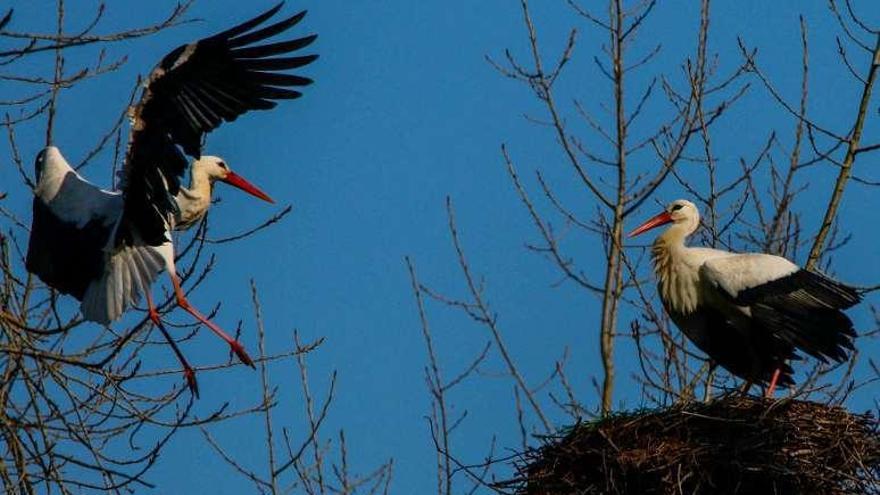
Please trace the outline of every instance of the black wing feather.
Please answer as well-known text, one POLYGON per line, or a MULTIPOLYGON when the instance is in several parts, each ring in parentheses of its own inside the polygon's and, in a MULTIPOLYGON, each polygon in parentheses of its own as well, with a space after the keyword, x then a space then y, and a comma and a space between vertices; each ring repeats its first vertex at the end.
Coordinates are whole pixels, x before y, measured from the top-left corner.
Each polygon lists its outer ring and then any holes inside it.
POLYGON ((262 84, 277 86, 302 86, 309 85, 313 82, 312 79, 300 76, 288 74, 282 74, 270 72, 260 72, 254 71, 253 76, 254 80, 262 84))
POLYGON ((273 16, 280 10, 284 3, 283 0, 270 9, 254 18, 206 39, 206 41, 215 40, 227 40, 240 35, 248 31, 261 24, 273 16))
POLYGON ((298 68, 310 64, 319 57, 316 55, 306 55, 308 56, 288 57, 283 57, 264 59, 250 59, 240 61, 243 68, 254 70, 278 70, 298 68))
POLYGON ((181 178, 187 167, 186 155, 199 158, 205 135, 225 122, 231 122, 250 110, 265 110, 273 108, 276 100, 300 98, 301 93, 284 87, 309 85, 312 81, 305 77, 274 72, 302 67, 316 60, 318 55, 284 56, 310 45, 317 36, 311 35, 287 41, 257 44, 289 29, 301 21, 305 15, 304 11, 262 28, 256 29, 281 10, 282 2, 257 17, 210 37, 177 48, 164 57, 150 75, 140 103, 134 111, 134 121, 123 179, 125 210, 116 243, 129 241, 133 229, 151 246, 166 242, 168 225, 177 208, 174 197, 179 191, 181 178))
POLYGON ((750 307, 754 322, 773 334, 823 362, 829 359, 839 362, 846 360, 848 350, 853 350, 853 340, 856 335, 852 321, 842 310, 857 304, 861 299, 860 294, 854 289, 818 273, 805 270, 800 270, 789 275, 743 291, 733 300, 736 304, 750 307))
POLYGON ((264 99, 295 99, 303 95, 298 91, 290 90, 268 86, 266 86, 260 89, 259 96, 264 99))
POLYGON ((259 58, 291 52, 305 47, 311 44, 317 37, 317 35, 312 35, 289 41, 236 49, 230 52, 236 58, 244 59, 259 58))
POLYGON ((229 45, 233 47, 238 47, 247 45, 268 38, 285 31, 295 25, 303 19, 307 12, 303 11, 294 16, 254 32, 236 37, 230 40, 229 45))
POLYGON ((753 383, 765 385, 770 382, 775 371, 779 368, 778 386, 787 387, 794 384, 793 370, 787 361, 799 359, 792 344, 758 327, 740 328, 727 319, 720 311, 710 307, 704 307, 698 312, 684 314, 672 311, 667 306, 667 312, 681 330, 695 346, 708 355, 710 359, 734 375, 753 383))
POLYGON ((748 306, 766 297, 794 293, 800 290, 816 299, 816 304, 838 309, 846 309, 860 302, 862 297, 855 289, 833 280, 819 273, 803 270, 799 270, 789 275, 740 292, 735 299, 735 303, 748 306))
POLYGON ((108 223, 101 218, 94 218, 83 226, 61 220, 41 198, 35 197, 33 201, 33 217, 26 259, 26 270, 39 276, 42 281, 62 293, 71 295, 81 300, 90 284, 102 275, 104 268, 104 248, 110 238, 113 228, 112 222, 108 223))

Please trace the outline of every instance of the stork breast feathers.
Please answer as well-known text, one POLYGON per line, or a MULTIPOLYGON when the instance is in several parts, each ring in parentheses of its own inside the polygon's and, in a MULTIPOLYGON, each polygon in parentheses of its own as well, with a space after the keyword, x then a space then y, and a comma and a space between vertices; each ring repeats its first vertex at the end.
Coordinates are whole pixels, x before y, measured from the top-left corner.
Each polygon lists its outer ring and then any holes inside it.
MULTIPOLYGON (((857 336, 851 320, 841 311, 858 303, 862 297, 859 291, 831 279, 817 272, 802 269, 787 259, 769 254, 755 253, 737 254, 705 247, 686 247, 685 240, 699 225, 699 215, 693 203, 679 200, 671 204, 658 218, 670 217, 672 225, 654 241, 651 252, 660 295, 668 314, 686 336, 718 364, 733 374, 751 382, 793 384, 793 371, 786 361, 797 358, 797 349, 822 361, 843 362, 853 348, 853 339, 857 336)), ((652 225, 653 218, 635 230, 636 235, 652 225)))
POLYGON ((758 253, 750 253, 748 254, 739 254, 707 260, 700 268, 699 272, 701 280, 713 287, 720 288, 734 299, 743 291, 784 277, 801 270, 797 265, 786 259, 778 256, 758 253))

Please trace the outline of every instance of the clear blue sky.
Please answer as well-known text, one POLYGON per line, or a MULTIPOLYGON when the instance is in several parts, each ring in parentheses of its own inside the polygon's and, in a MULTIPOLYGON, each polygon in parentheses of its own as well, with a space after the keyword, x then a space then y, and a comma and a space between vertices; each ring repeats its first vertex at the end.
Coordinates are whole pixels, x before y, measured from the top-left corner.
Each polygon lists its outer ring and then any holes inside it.
MULTIPOLYGON (((394 494, 433 492, 435 451, 428 432, 429 395, 424 382, 425 351, 403 257, 411 255, 423 281, 449 296, 466 295, 446 229, 445 196, 454 200, 463 241, 475 272, 486 277, 487 293, 512 352, 532 384, 544 379, 567 345, 570 351, 569 374, 582 402, 593 408, 597 402, 590 380, 598 375, 598 301, 565 283, 551 264, 523 248, 537 237, 505 174, 499 147, 506 142, 530 188, 533 169, 540 168, 559 181, 571 180, 549 131, 524 120, 523 113, 542 114, 527 88, 495 73, 483 56, 502 57, 505 47, 525 58, 528 47, 518 2, 497 0, 461 2, 289 0, 283 12, 310 11, 296 32, 320 34, 313 50, 322 58, 303 72, 317 81, 300 100, 282 104, 273 112, 253 113, 211 134, 205 152, 223 156, 234 169, 256 182, 279 202, 274 208, 227 189, 217 189, 222 201, 212 212, 214 236, 236 233, 262 221, 288 203, 295 209, 284 222, 245 241, 214 248, 220 267, 191 300, 204 307, 223 301, 218 323, 230 328, 243 318, 245 342, 256 348, 248 281, 252 277, 259 286, 271 350, 290 348, 293 328, 307 341, 325 335, 326 343, 310 357, 312 388, 320 397, 332 369, 340 371, 336 398, 323 436, 332 439, 344 427, 352 471, 366 472, 391 457, 395 458, 394 494)), ((68 157, 78 160, 122 111, 137 74, 146 74, 164 53, 180 44, 219 31, 270 6, 273 2, 200 1, 189 14, 204 21, 108 48, 109 57, 130 56, 121 70, 62 94, 56 141, 68 157)), ((785 96, 796 101, 800 75, 799 12, 779 1, 716 2, 712 12, 711 52, 719 55, 722 72, 738 64, 737 35, 760 49, 760 62, 785 96)), ((483 375, 451 396, 456 411, 469 414, 453 441, 456 453, 471 462, 480 462, 494 434, 501 451, 519 445, 511 381, 492 374, 503 369, 493 356, 483 375)), ((577 118, 569 99, 576 94, 601 115, 601 101, 610 102, 610 88, 591 63, 605 37, 572 13, 562 0, 532 0, 534 14, 547 54, 555 54, 572 25, 582 32, 572 65, 562 81, 566 117, 577 118)), ((843 134, 850 124, 859 93, 836 57, 835 26, 823 2, 810 2, 803 12, 811 32, 811 114, 843 134)), ((149 478, 161 486, 155 493, 247 493, 253 484, 226 468, 195 431, 178 434, 149 478)), ((754 79, 753 88, 713 131, 720 169, 738 171, 738 159, 754 157, 773 128, 789 143, 793 126, 754 79)), ((661 54, 633 79, 632 106, 650 74, 681 75, 678 65, 696 37, 696 2, 661 2, 636 41, 636 54, 663 43, 661 54)), ((875 191, 853 183, 843 204, 844 225, 854 236, 834 265, 837 277, 864 286, 880 281, 877 251, 875 191)), ((489 339, 487 334, 461 314, 430 304, 430 321, 447 376, 457 373, 489 339)), ((200 376, 203 396, 197 407, 205 413, 226 401, 241 405, 256 399, 258 375, 245 368, 200 376)), ((262 424, 256 419, 226 423, 211 432, 251 468, 263 466, 262 424)), ((304 424, 298 382, 293 362, 271 368, 282 398, 275 418, 301 436, 304 424)), ((164 2, 109 2, 100 33, 161 19, 174 3, 164 2)), ((825 203, 834 170, 815 171, 796 209, 807 214, 825 203)), ((617 356, 621 380, 616 398, 627 408, 641 405, 632 379, 634 357, 624 345, 617 356)), ((223 344, 204 331, 183 348, 194 364, 213 363, 226 354, 223 344)), ((15 28, 49 31, 54 25, 39 11, 53 2, 16 2, 15 28)), ((11 193, 4 205, 28 215, 30 200, 9 166, 1 166, 0 189, 11 193)), ((573 243, 584 271, 597 278, 604 267, 592 244, 573 243)), ((69 30, 77 31, 89 20, 95 1, 69 2, 69 30)), ((859 162, 856 174, 877 180, 876 154, 859 162)), ((880 141, 875 100, 865 133, 867 143, 880 141)), ((84 174, 106 186, 110 174, 99 159, 84 174)), ((39 150, 41 136, 21 136, 21 151, 30 158, 39 150)), ((158 369, 176 366, 171 352, 155 352, 149 365, 158 369)), ((656 195, 662 203, 686 194, 672 181, 656 195)), ((867 303, 851 312, 861 330, 872 325, 867 303)), ((70 68, 96 60, 92 49, 71 53, 70 68)), ((855 409, 870 409, 876 385, 851 401, 855 409)), ((586 215, 595 207, 576 191, 569 196, 586 215)), ((880 21, 875 3, 858 2, 873 21, 880 21)), ((868 356, 878 354, 877 342, 860 344, 868 356)), ((626 309, 620 323, 625 330, 634 315, 626 309)), ((655 204, 648 201, 641 216, 653 215, 655 204)), ((635 165, 652 170, 656 162, 635 165)))

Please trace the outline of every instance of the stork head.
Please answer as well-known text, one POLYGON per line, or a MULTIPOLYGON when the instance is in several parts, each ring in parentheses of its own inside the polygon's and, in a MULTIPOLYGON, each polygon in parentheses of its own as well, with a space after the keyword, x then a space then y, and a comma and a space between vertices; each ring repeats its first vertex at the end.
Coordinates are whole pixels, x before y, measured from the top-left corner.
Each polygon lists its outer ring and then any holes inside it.
POLYGON ((258 198, 271 203, 275 203, 268 195, 245 179, 231 170, 222 158, 213 156, 204 155, 193 163, 192 171, 194 178, 201 175, 209 180, 212 185, 217 180, 224 182, 242 190, 258 198))
POLYGON ((689 201, 682 199, 671 202, 663 212, 649 219, 627 235, 633 237, 659 226, 670 223, 675 227, 681 230, 684 236, 688 235, 696 230, 699 225, 700 219, 699 213, 695 204, 689 201))
POLYGON ((56 146, 47 146, 38 153, 34 164, 36 181, 39 181, 41 177, 45 164, 50 161, 59 160, 65 160, 56 146))

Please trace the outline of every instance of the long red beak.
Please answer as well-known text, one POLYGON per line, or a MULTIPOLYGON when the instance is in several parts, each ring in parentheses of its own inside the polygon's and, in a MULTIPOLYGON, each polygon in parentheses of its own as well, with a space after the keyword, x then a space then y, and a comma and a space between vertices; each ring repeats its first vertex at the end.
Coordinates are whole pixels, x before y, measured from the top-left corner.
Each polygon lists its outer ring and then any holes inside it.
POLYGON ((651 218, 628 234, 628 237, 633 237, 656 227, 672 222, 672 218, 670 214, 665 211, 651 218))
POLYGON ((220 180, 240 189, 258 198, 273 204, 275 202, 268 195, 236 173, 229 171, 226 177, 220 180))

